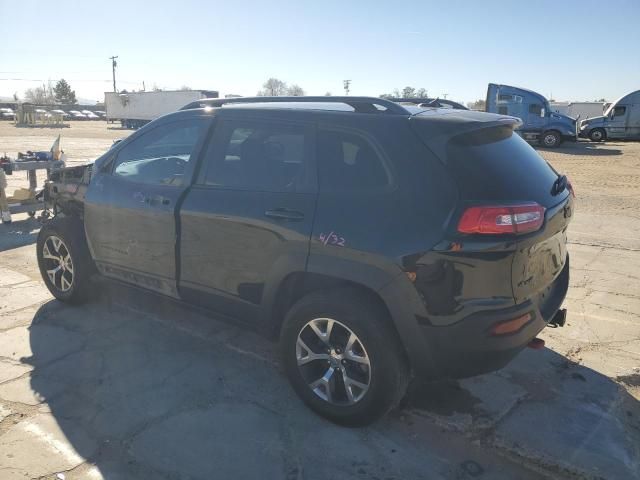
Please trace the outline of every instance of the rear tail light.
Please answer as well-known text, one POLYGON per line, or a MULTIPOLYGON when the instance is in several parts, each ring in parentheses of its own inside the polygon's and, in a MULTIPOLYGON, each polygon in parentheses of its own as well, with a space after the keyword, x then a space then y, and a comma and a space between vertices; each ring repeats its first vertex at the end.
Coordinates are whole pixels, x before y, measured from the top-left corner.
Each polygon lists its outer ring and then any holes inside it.
POLYGON ((572 196, 575 198, 576 197, 574 188, 573 187, 572 183, 568 180, 567 183, 567 188, 572 196))
POLYGON ((532 232, 540 229, 544 221, 545 208, 536 203, 525 204, 506 206, 476 206, 467 208, 463 213, 458 224, 458 232, 468 234, 520 234, 532 232))

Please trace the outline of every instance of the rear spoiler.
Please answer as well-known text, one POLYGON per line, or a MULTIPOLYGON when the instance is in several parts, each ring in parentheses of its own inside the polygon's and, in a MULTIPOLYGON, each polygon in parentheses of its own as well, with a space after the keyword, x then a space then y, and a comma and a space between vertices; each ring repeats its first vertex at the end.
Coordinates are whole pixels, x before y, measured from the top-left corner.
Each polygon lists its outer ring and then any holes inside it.
POLYGON ((418 114, 411 117, 411 125, 428 147, 441 159, 446 159, 446 151, 447 145, 452 139, 469 133, 498 128, 508 128, 512 131, 522 125, 522 121, 516 117, 479 112, 465 111, 460 111, 431 117, 418 114))

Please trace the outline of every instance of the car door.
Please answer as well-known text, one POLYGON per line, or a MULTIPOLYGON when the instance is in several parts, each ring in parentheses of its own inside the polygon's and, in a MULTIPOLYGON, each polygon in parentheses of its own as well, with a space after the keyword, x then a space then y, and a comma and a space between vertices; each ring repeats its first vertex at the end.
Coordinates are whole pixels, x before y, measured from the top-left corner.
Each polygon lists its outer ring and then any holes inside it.
POLYGON ((175 210, 179 200, 190 182, 196 155, 211 119, 193 118, 167 121, 145 129, 123 143, 100 171, 95 173, 87 193, 85 203, 85 225, 88 241, 98 268, 105 275, 136 284, 177 297, 176 278, 176 233, 175 210))
POLYGON ((204 156, 203 171, 185 199, 180 211, 181 233, 179 290, 183 298, 237 318, 259 319, 267 293, 289 273, 305 271, 316 201, 316 176, 314 162, 314 130, 312 124, 252 119, 243 116, 216 120, 215 132, 204 156))
POLYGON ((528 129, 535 130, 542 130, 547 122, 545 117, 546 113, 544 105, 540 102, 536 101, 535 99, 531 99, 529 104, 527 106, 528 111, 527 116, 526 124, 528 129))
POLYGON ((608 138, 626 138, 627 134, 628 107, 624 105, 616 105, 611 113, 612 115, 607 124, 607 134, 608 138))

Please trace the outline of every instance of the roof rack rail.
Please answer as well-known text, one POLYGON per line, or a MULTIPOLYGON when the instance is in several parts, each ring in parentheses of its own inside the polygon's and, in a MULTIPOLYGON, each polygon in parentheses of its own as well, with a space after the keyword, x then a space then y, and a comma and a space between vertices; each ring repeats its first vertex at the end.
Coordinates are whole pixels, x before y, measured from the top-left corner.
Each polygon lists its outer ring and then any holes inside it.
POLYGON ((405 108, 398 104, 385 99, 370 97, 332 96, 284 96, 270 97, 266 96, 264 97, 237 97, 221 99, 220 98, 202 99, 188 104, 180 109, 184 110, 207 107, 220 107, 225 104, 276 103, 288 102, 291 103, 342 103, 350 106, 358 113, 381 113, 403 115, 411 114, 405 108), (377 106, 385 108, 383 110, 378 109, 377 106))
POLYGON ((450 100, 438 98, 418 97, 390 97, 389 100, 400 103, 401 102, 411 103, 415 104, 419 106, 426 106, 439 108, 444 106, 456 109, 469 110, 468 108, 461 104, 457 102, 450 100))

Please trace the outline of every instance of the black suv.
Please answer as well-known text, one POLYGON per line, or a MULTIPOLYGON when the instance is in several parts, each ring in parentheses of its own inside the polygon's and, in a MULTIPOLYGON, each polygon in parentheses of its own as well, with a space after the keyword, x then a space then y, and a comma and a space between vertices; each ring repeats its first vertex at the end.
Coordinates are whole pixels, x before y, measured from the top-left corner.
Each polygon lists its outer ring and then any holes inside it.
POLYGON ((219 98, 202 101, 153 121, 113 147, 92 165, 56 172, 45 193, 56 215, 38 234, 37 255, 43 279, 56 299, 74 303, 86 299, 91 291, 90 277, 94 272, 215 311, 226 317, 246 322, 280 337, 283 365, 296 392, 311 409, 337 423, 364 425, 388 411, 402 399, 411 375, 429 378, 471 376, 503 367, 549 323, 562 324, 569 273, 566 233, 574 202, 570 184, 513 131, 517 118, 469 111, 404 106, 382 99, 357 97, 219 98))

